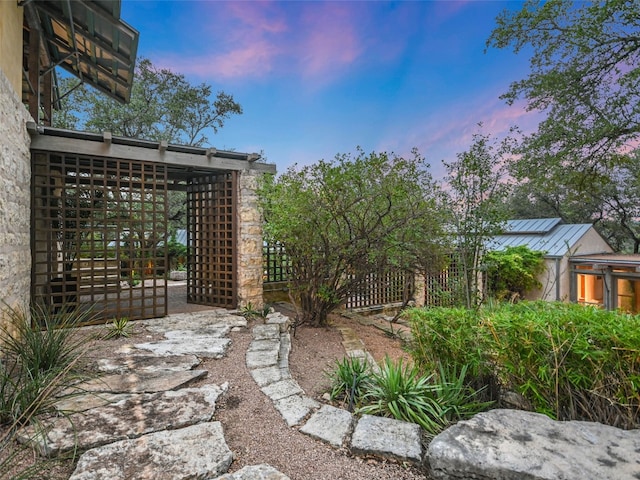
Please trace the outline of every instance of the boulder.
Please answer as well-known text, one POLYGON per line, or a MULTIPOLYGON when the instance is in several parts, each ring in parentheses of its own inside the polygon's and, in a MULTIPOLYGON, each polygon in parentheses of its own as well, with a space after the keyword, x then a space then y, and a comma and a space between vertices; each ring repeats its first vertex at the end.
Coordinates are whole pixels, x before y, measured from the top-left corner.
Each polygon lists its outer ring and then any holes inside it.
POLYGON ((466 421, 462 421, 435 437, 429 445, 427 457, 433 479, 460 479, 465 478, 501 480, 582 480, 586 479, 637 480, 640 476, 640 430, 627 431, 596 423, 576 421, 559 422, 541 414, 515 410, 499 409, 481 413, 466 421))

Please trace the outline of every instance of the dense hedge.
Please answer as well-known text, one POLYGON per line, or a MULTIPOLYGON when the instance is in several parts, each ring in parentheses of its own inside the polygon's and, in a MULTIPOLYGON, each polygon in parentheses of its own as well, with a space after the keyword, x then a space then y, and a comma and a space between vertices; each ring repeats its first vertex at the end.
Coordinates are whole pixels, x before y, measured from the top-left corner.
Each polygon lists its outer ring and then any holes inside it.
POLYGON ((449 308, 414 309, 407 312, 413 331, 412 353, 415 361, 425 369, 435 370, 438 365, 457 368, 468 367, 468 377, 484 382, 490 379, 497 381, 503 391, 514 391, 524 396, 537 411, 561 420, 576 419, 596 421, 626 428, 637 428, 640 424, 640 317, 576 304, 541 302, 522 302, 517 304, 504 304, 473 310, 449 308))

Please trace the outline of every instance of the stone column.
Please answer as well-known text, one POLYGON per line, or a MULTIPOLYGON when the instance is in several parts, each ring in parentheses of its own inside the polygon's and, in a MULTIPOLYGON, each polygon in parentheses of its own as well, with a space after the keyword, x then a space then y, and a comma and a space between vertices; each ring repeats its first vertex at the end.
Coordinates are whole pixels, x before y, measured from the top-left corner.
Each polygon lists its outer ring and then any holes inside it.
POLYGON ((27 308, 30 300, 30 280, 31 260, 30 237, 30 188, 31 174, 30 151, 30 138, 25 125, 31 118, 2 70, 0 70, 0 300, 15 308, 27 308))
POLYGON ((426 299, 425 298, 425 277, 417 272, 414 277, 414 289, 415 307, 424 307, 426 299))
POLYGON ((258 208, 257 193, 258 179, 261 174, 253 170, 245 170, 239 173, 238 182, 239 193, 238 198, 238 241, 237 255, 238 307, 242 308, 250 303, 255 308, 263 308, 263 252, 262 219, 258 208))

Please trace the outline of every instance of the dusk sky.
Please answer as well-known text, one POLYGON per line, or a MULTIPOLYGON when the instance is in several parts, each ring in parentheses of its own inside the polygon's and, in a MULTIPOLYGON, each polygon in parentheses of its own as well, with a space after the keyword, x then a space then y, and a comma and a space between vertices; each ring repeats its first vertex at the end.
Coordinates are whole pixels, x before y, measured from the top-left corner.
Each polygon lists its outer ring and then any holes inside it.
POLYGON ((495 18, 504 8, 519 9, 522 3, 495 1, 349 2, 158 1, 123 0, 121 18, 140 32, 138 56, 149 58, 154 64, 183 74, 193 83, 205 82, 234 96, 244 109, 243 115, 231 117, 217 135, 209 135, 212 146, 244 152, 264 152, 269 163, 275 163, 281 172, 294 163, 305 164, 332 158, 338 153, 351 153, 360 145, 366 152, 383 151, 406 155, 416 146, 432 165, 432 172, 437 179, 443 175, 442 160, 451 161, 470 146, 472 133, 478 132, 478 122, 484 122, 482 132, 500 138, 513 124, 528 132, 535 128, 539 115, 524 111, 523 104, 510 106, 498 98, 512 82, 527 76, 529 56, 506 50, 485 50, 485 43, 495 25, 495 18))

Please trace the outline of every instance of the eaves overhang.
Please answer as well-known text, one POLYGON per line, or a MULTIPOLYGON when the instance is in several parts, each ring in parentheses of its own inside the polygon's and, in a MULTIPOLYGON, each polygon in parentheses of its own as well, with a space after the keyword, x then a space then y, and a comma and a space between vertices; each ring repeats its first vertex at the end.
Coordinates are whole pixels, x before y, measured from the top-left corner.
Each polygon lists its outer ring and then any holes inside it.
POLYGON ((43 66, 47 71, 59 66, 85 82, 121 102, 128 102, 131 94, 139 36, 139 32, 120 19, 120 0, 25 0, 18 3, 24 6, 31 21, 36 21, 50 64, 43 66))

